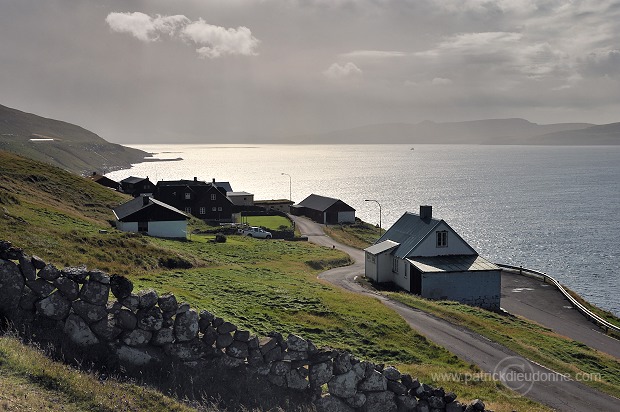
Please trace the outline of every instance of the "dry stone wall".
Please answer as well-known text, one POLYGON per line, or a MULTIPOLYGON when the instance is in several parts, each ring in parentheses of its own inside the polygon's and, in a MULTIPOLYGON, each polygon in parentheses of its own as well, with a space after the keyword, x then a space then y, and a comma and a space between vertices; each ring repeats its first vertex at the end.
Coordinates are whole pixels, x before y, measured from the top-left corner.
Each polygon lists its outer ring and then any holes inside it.
POLYGON ((458 401, 455 394, 423 383, 391 366, 386 367, 358 359, 347 352, 317 347, 309 340, 293 334, 286 336, 275 332, 261 338, 205 310, 199 312, 180 302, 171 294, 159 295, 153 290, 134 293, 132 282, 127 278, 81 267, 58 268, 11 246, 10 242, 0 241, 0 317, 17 328, 23 337, 52 345, 63 358, 81 363, 89 361, 100 371, 119 372, 136 377, 178 395, 198 398, 204 394, 237 401, 247 407, 282 407, 286 410, 293 410, 300 406, 313 407, 318 411, 392 411, 447 412, 484 411, 484 402, 476 400, 464 405, 458 401))

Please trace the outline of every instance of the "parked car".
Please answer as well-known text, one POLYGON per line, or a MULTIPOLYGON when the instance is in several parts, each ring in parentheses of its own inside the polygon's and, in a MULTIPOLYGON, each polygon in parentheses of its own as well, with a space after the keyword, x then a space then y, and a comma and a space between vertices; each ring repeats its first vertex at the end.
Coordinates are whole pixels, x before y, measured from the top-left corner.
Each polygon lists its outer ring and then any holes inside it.
POLYGON ((247 228, 239 229, 239 232, 241 235, 264 239, 270 239, 273 237, 272 236, 271 232, 265 231, 264 229, 257 227, 245 227, 247 228))

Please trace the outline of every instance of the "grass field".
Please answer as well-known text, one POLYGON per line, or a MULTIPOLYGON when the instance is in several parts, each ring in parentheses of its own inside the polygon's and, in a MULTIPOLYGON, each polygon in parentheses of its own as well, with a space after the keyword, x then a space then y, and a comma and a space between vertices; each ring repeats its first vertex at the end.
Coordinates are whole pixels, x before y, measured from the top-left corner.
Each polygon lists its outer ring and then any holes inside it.
MULTIPOLYGON (((369 224, 365 222, 358 221, 353 224, 331 225, 323 228, 328 236, 339 242, 361 249, 363 249, 375 243, 375 241, 379 239, 380 235, 380 231, 378 227, 369 224)), ((386 233, 383 230, 381 233, 386 233)))
POLYGON ((290 220, 285 217, 281 216, 244 216, 243 219, 249 226, 265 227, 269 230, 281 230, 282 227, 287 228, 287 229, 292 228, 292 224, 290 220))

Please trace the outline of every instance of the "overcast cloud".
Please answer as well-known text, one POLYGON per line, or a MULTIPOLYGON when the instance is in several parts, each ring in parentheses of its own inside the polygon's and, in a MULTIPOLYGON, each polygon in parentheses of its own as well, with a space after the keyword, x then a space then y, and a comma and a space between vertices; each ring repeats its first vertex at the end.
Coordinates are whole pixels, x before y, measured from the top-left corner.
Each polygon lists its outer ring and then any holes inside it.
POLYGON ((261 141, 272 136, 280 138, 384 122, 457 121, 490 118, 522 117, 538 123, 573 122, 609 123, 620 121, 620 0, 311 0, 109 0, 77 2, 68 0, 0 0, 0 104, 78 124, 116 143, 261 141))

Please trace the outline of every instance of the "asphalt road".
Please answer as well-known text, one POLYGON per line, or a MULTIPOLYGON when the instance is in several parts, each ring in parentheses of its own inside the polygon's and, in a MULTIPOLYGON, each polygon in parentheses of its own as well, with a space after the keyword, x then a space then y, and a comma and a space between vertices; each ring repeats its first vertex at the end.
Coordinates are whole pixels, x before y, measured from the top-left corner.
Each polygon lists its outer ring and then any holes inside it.
POLYGON ((352 265, 323 272, 319 277, 346 290, 372 296, 394 310, 414 329, 438 345, 442 346, 465 361, 475 364, 484 372, 498 379, 517 393, 561 411, 620 411, 620 399, 607 395, 573 380, 566 379, 561 375, 519 356, 507 348, 465 328, 457 326, 421 311, 408 307, 362 287, 355 281, 355 277, 364 275, 364 252, 336 242, 324 234, 321 225, 304 218, 292 216, 301 233, 308 237, 309 241, 327 247, 334 247, 350 255, 354 261, 352 265))

